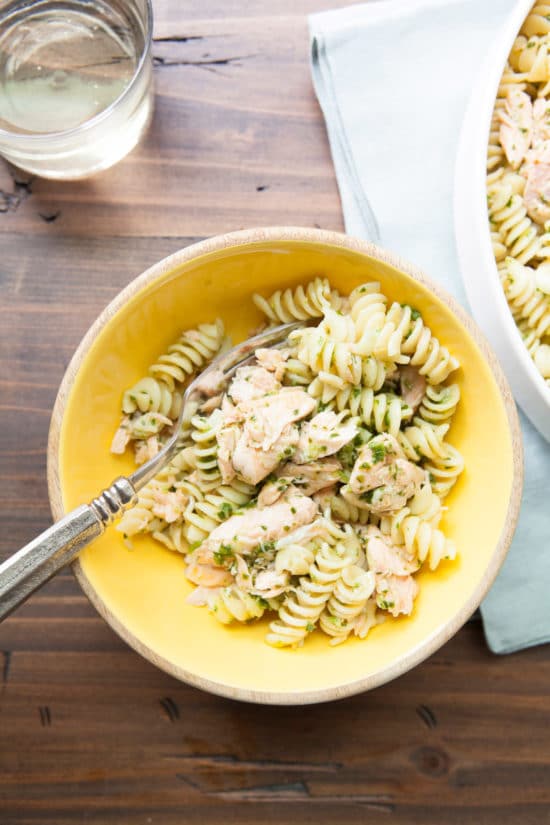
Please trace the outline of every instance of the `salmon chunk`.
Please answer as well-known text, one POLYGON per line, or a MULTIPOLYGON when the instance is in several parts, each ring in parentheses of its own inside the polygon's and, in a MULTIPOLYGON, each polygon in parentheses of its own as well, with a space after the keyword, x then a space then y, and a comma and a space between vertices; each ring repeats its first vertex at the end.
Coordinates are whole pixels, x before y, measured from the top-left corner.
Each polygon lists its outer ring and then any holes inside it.
POLYGON ((507 159, 512 168, 517 169, 525 158, 531 142, 533 123, 533 107, 530 97, 524 92, 513 89, 508 94, 505 103, 504 112, 501 113, 500 142, 504 150, 507 159))
POLYGON ((409 499, 417 493, 427 478, 427 472, 406 459, 400 446, 394 437, 388 434, 382 434, 375 437, 362 447, 352 471, 348 488, 358 500, 358 505, 379 513, 394 511, 403 507, 409 499))
POLYGON ((311 498, 303 495, 293 488, 289 488, 281 499, 271 506, 250 508, 241 514, 235 514, 213 530, 192 555, 195 561, 205 564, 214 562, 214 553, 223 546, 230 548, 230 552, 249 553, 260 544, 273 541, 284 536, 301 526, 311 523, 317 514, 317 506, 311 498))
POLYGON ((383 576, 377 575, 376 582, 377 605, 382 609, 388 610, 392 615, 396 617, 400 615, 410 615, 412 611, 414 600, 418 592, 418 585, 412 576, 405 576, 387 575, 383 576))
POLYGON ((357 435, 357 419, 349 418, 344 422, 345 413, 336 413, 329 410, 319 413, 303 425, 294 458, 295 463, 302 464, 313 461, 321 457, 329 456, 337 452, 357 435))
POLYGON ((408 365, 399 367, 399 375, 402 400, 416 411, 422 400, 426 391, 427 382, 424 376, 420 374, 418 368, 408 365))

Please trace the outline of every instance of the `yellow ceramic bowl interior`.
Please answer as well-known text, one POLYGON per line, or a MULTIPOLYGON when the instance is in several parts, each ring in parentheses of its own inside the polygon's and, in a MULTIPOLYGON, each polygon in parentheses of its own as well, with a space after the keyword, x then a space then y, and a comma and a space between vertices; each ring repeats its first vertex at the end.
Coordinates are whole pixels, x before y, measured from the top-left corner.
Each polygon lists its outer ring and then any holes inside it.
POLYGON ((146 373, 148 365, 186 328, 221 316, 234 343, 248 336, 262 319, 250 298, 255 290, 267 295, 280 288, 293 287, 318 275, 328 276, 333 286, 346 294, 363 281, 377 279, 388 298, 420 308, 425 321, 462 364, 457 379, 463 396, 448 440, 462 452, 467 468, 447 501, 449 506, 442 527, 458 546, 458 560, 419 575, 420 592, 412 617, 390 620, 375 628, 364 642, 353 638, 341 646, 331 647, 326 636, 315 632, 300 650, 277 650, 264 643, 267 621, 232 627, 221 626, 207 611, 185 604, 192 587, 185 579, 183 558, 146 537, 136 539, 130 551, 113 527, 82 553, 75 569, 81 584, 103 616, 139 652, 181 679, 219 693, 260 702, 299 703, 339 697, 378 685, 411 667, 447 640, 477 607, 502 562, 515 522, 521 487, 520 470, 515 471, 511 427, 517 438, 515 411, 507 410, 502 395, 507 391, 497 367, 490 366, 472 334, 473 325, 463 316, 461 321, 442 298, 389 261, 396 260, 374 247, 334 234, 303 230, 269 230, 236 234, 188 248, 156 266, 121 294, 88 334, 69 369, 57 406, 63 412, 60 429, 52 431, 53 455, 50 468, 50 489, 55 517, 92 498, 113 479, 134 469, 131 457, 110 455, 109 445, 120 418, 121 392, 146 373))

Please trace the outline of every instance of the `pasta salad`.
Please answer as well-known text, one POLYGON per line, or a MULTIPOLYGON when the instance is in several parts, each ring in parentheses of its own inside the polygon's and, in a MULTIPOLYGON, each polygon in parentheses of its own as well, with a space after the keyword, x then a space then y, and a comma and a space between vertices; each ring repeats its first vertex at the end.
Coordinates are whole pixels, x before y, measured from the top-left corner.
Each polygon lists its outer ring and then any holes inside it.
MULTIPOLYGON (((255 350, 253 363, 240 367, 226 388, 213 372, 201 385, 201 401, 185 414, 178 455, 139 494, 138 504, 124 515, 117 527, 128 543, 137 534, 148 534, 169 549, 184 554, 186 576, 196 587, 188 601, 207 608, 223 624, 271 617, 266 642, 277 647, 299 647, 317 627, 338 644, 353 635, 363 638, 384 616, 410 615, 418 589, 415 575, 423 566, 433 570, 445 559, 455 559, 456 549, 439 527, 446 497, 464 468, 461 455, 446 439, 460 396, 458 385, 448 380, 460 364, 430 331, 416 308, 389 302, 376 282, 364 283, 344 298, 325 279, 317 278, 306 285, 253 299, 271 326, 306 319, 310 324, 292 332, 282 348, 255 350)), ((228 345, 221 320, 185 332, 122 397, 123 416, 110 449, 119 454, 132 447, 137 464, 156 454, 173 430, 184 385, 228 345)))
POLYGON ((527 17, 510 53, 499 87, 491 125, 487 165, 487 198, 492 245, 501 281, 510 309, 527 348, 546 384, 550 386, 550 64, 550 5, 535 4, 527 17))

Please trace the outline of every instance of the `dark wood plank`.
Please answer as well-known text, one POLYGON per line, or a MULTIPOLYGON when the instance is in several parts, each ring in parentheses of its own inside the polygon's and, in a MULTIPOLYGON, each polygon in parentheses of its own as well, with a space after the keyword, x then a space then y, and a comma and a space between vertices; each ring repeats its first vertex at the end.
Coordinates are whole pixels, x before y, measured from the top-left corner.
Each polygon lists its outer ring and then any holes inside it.
MULTIPOLYGON (((499 659, 487 651, 479 623, 470 624, 426 663, 392 684, 343 702, 305 708, 251 707, 204 694, 174 680, 131 652, 92 609, 69 572, 62 573, 0 627, 0 825, 70 825, 83 821, 101 825, 288 822, 357 823, 385 821, 397 825, 538 825, 550 822, 549 654, 546 647, 499 659)), ((86 328, 113 296, 149 264, 202 236, 246 226, 288 223, 342 229, 340 206, 325 131, 308 76, 307 13, 345 4, 344 0, 202 0, 156 0, 155 48, 157 104, 154 122, 145 142, 121 165, 89 182, 66 184, 35 180, 0 163, 0 516, 0 559, 14 551, 50 522, 45 473, 45 450, 50 413, 64 369, 86 328)))
MULTIPOLYGON (((471 625, 421 667, 386 687, 342 702, 304 708, 278 708, 247 706, 201 693, 174 681, 124 648, 102 648, 102 632, 94 632, 92 620, 85 628, 85 638, 97 640, 97 647, 83 645, 75 633, 62 648, 56 646, 55 622, 49 622, 44 646, 18 644, 4 667, 1 729, 6 742, 17 743, 0 751, 0 789, 4 822, 69 823, 85 818, 95 823, 146 822, 145 814, 162 822, 212 820, 221 816, 236 822, 283 819, 290 821, 363 822, 374 816, 398 823, 518 822, 548 822, 550 797, 549 734, 545 721, 550 710, 550 661, 542 648, 513 658, 497 659, 487 652, 477 625, 471 625)), ((9 626, 25 619, 10 619, 9 626)))

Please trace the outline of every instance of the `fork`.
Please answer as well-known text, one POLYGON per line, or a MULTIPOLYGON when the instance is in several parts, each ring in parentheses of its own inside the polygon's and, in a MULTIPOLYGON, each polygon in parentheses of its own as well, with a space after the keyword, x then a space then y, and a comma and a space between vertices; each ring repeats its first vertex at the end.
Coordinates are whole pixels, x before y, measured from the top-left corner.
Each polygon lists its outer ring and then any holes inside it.
POLYGON ((301 322, 294 322, 274 328, 248 339, 217 358, 189 384, 183 395, 178 418, 173 433, 160 452, 133 472, 129 477, 119 477, 89 504, 82 505, 72 511, 2 563, 0 567, 0 621, 76 557, 81 550, 101 535, 106 527, 137 502, 137 493, 166 465, 179 450, 179 435, 183 421, 190 408, 197 407, 201 392, 201 383, 206 376, 216 371, 221 372, 220 389, 230 381, 238 368, 253 360, 255 350, 264 347, 277 348, 283 346, 290 332, 306 325, 301 322))

